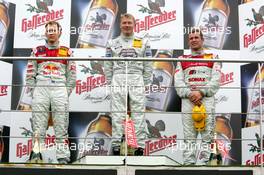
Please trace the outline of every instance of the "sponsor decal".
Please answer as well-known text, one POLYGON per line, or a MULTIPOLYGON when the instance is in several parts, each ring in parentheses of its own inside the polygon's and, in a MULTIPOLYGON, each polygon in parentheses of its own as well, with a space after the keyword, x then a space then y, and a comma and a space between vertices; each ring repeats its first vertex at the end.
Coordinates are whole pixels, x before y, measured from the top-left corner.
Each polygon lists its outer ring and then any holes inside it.
POLYGON ((32 16, 33 17, 29 19, 27 18, 23 18, 22 21, 21 31, 23 32, 27 32, 28 30, 32 30, 37 28, 41 26, 46 24, 49 21, 55 21, 63 19, 64 15, 64 9, 60 9, 62 10, 56 10, 58 11, 53 10, 49 13, 42 15, 37 14, 32 16))
POLYGON ((24 156, 29 156, 32 150, 32 139, 31 139, 27 141, 26 144, 19 142, 21 143, 17 143, 16 148, 16 157, 19 157, 20 158, 24 156))
MULTIPOLYGON (((50 10, 50 7, 53 6, 53 0, 43 0, 45 1, 36 0, 36 6, 32 5, 34 3, 30 4, 24 4, 28 7, 27 10, 28 12, 33 13, 38 13, 29 18, 23 18, 22 21, 21 26, 21 30, 22 32, 26 32, 29 30, 33 30, 41 26, 46 24, 49 21, 56 21, 64 18, 64 9, 56 10, 50 10)), ((33 32, 34 33, 30 33, 31 36, 35 36, 37 34, 33 32)))
MULTIPOLYGON (((263 20, 264 12, 264 6, 261 6, 259 10, 258 11, 254 8, 251 9, 252 13, 253 19, 248 19, 250 18, 244 19, 248 22, 247 23, 246 25, 250 27, 253 26, 254 26, 250 33, 244 34, 243 38, 244 44, 244 48, 248 48, 248 46, 253 44, 260 38, 264 35, 264 18, 263 20)), ((257 48, 253 46, 253 50, 255 50, 257 48)), ((262 48, 263 50, 263 47, 262 48)))
POLYGON ((255 157, 251 157, 253 158, 251 159, 246 160, 246 165, 253 165, 258 166, 256 165, 261 165, 261 159, 263 162, 264 158, 264 154, 262 154, 260 153, 264 150, 261 151, 261 139, 258 133, 255 133, 256 140, 257 144, 256 145, 251 143, 252 144, 248 144, 249 148, 250 146, 249 152, 255 153, 255 152, 259 153, 253 156, 255 157))
POLYGON ((0 96, 7 96, 8 94, 8 86, 6 85, 2 85, 4 86, 0 86, 0 96))
POLYGON ((162 120, 160 120, 156 121, 154 125, 151 125, 150 121, 148 120, 146 120, 148 132, 148 138, 152 138, 152 140, 149 140, 145 142, 145 146, 144 155, 146 155, 146 156, 151 154, 165 149, 173 146, 176 145, 176 140, 177 136, 176 134, 168 137, 164 135, 162 137, 160 132, 165 131, 166 126, 164 121, 162 120), (153 138, 157 138, 157 140, 153 140, 153 138))
POLYGON ((176 145, 176 141, 177 135, 173 135, 168 137, 166 136, 164 136, 159 139, 154 141, 152 140, 146 141, 145 144, 145 148, 144 152, 145 151, 144 155, 147 156, 151 154, 165 149, 173 146, 176 145))
POLYGON ((243 38, 244 44, 244 48, 248 48, 248 46, 253 44, 260 38, 264 35, 264 23, 259 27, 254 27, 251 31, 251 33, 245 34, 244 34, 243 38))
POLYGON ((78 66, 81 67, 81 72, 85 74, 89 74, 91 76, 87 76, 86 80, 77 80, 76 83, 76 94, 80 95, 81 94, 85 92, 89 92, 98 87, 102 87, 103 86, 106 84, 106 77, 105 77, 102 65, 103 65, 103 62, 97 61, 92 61, 91 60, 90 65, 86 65, 82 64, 78 66))
POLYGON ((110 24, 105 23, 106 19, 107 19, 107 15, 105 13, 101 14, 98 13, 100 12, 96 12, 96 16, 91 16, 91 17, 90 21, 93 23, 89 23, 85 26, 85 30, 91 31, 98 30, 109 30, 110 26, 110 24))
POLYGON ((223 86, 234 82, 234 72, 225 73, 220 71, 221 73, 220 85, 223 86))
MULTIPOLYGON (((24 142, 20 142, 16 144, 16 157, 20 157, 19 158, 26 156, 29 156, 33 148, 33 141, 32 139, 28 139, 26 143, 24 142)), ((47 148, 55 146, 55 135, 53 135, 47 134, 45 140, 45 148, 47 148)), ((25 137, 25 138, 32 137, 33 137, 33 132, 30 130, 24 127, 20 127, 21 131, 22 129, 21 135, 25 137)), ((32 120, 29 121, 32 122, 32 120)))
POLYGON ((165 12, 157 16, 154 16, 150 15, 146 16, 143 20, 137 19, 136 20, 135 29, 133 30, 137 33, 141 32, 142 31, 147 31, 154 27, 171 22, 176 20, 176 10, 168 12, 165 12))
MULTIPOLYGON (((136 19, 135 29, 133 30, 137 33, 138 33, 142 31, 147 31, 154 27, 167 23, 171 22, 176 20, 176 10, 168 11, 168 12, 164 10, 165 11, 160 10, 164 7, 165 7, 165 0, 160 0, 158 1, 152 2, 154 1, 148 1, 148 7, 145 6, 141 4, 136 5, 139 7, 140 7, 138 11, 142 13, 146 13, 150 15, 144 17, 146 18, 142 19, 144 20, 136 19)), ((163 38, 170 37, 168 36, 163 36, 166 35, 170 35, 166 33, 161 34, 163 35, 157 36, 148 36, 151 37, 155 37, 151 39, 154 40, 159 40, 163 38)))
POLYGON ((96 77, 92 76, 88 76, 85 81, 79 80, 76 81, 76 94, 80 95, 85 92, 89 92, 98 87, 100 87, 106 84, 106 80, 105 76, 100 76, 96 77))

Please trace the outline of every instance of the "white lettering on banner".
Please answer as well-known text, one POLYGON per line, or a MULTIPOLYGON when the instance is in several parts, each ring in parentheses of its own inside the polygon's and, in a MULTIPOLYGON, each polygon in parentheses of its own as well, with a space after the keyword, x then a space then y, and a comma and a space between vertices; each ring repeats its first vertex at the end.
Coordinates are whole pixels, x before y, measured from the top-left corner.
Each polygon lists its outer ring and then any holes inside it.
POLYGON ((8 90, 7 92, 8 86, 6 85, 2 86, 0 86, 0 96, 7 96, 8 92, 8 90))
POLYGON ((258 39, 264 35, 264 23, 261 23, 263 24, 259 27, 256 27, 252 29, 250 34, 245 34, 243 38, 244 40, 244 48, 248 48, 248 46, 255 43, 258 39))
POLYGON ((81 94, 84 92, 89 92, 98 87, 102 86, 106 84, 106 79, 104 75, 96 77, 93 76, 90 76, 86 78, 86 81, 78 80, 76 82, 76 94, 80 95, 81 94))
POLYGON ((145 155, 147 156, 151 154, 165 149, 166 148, 168 148, 172 146, 176 145, 176 141, 177 135, 172 135, 174 136, 167 137, 165 136, 159 139, 160 140, 152 141, 150 140, 145 142, 145 155))
POLYGON ((144 20, 142 20, 136 19, 135 29, 134 29, 136 33, 139 33, 141 31, 146 30, 144 31, 150 30, 148 29, 167 23, 176 20, 176 10, 170 12, 166 12, 166 11, 160 15, 156 16, 149 15, 144 18, 144 20))
POLYGON ((54 21, 58 20, 63 19, 64 15, 63 16, 64 10, 65 9, 60 9, 62 10, 56 10, 58 11, 51 10, 51 12, 41 16, 42 15, 37 14, 32 17, 32 19, 28 19, 26 18, 22 19, 22 24, 21 28, 22 32, 26 32, 31 29, 35 29, 40 26, 44 25, 49 21, 54 21))

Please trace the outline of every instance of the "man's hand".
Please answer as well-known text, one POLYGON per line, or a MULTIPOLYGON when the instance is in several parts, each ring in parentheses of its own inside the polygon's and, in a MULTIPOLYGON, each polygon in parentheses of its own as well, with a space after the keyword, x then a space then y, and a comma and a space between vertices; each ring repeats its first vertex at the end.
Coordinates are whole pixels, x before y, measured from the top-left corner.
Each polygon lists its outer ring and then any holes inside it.
POLYGON ((189 100, 195 105, 201 106, 200 105, 203 103, 201 101, 203 97, 202 93, 199 91, 192 91, 189 96, 189 100))

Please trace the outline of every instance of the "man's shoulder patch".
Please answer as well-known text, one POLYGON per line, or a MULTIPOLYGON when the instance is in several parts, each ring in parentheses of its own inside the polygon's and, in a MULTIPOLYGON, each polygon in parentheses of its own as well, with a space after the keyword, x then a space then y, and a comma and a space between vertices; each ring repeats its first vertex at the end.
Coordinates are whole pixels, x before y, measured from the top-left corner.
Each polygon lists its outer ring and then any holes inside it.
POLYGON ((63 57, 70 56, 72 53, 71 49, 65 46, 60 46, 59 51, 59 56, 65 56, 63 57))
POLYGON ((43 44, 42 46, 39 46, 33 49, 33 52, 35 53, 39 52, 37 53, 41 53, 46 52, 46 48, 43 44))
POLYGON ((204 56, 204 59, 212 59, 213 58, 213 54, 211 53, 208 53, 204 54, 203 58, 204 56))

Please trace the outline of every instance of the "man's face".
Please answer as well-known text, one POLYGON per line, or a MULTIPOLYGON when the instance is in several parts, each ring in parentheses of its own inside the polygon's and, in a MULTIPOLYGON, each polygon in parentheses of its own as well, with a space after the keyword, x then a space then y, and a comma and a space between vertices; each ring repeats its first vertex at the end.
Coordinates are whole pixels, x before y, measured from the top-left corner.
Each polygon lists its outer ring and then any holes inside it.
POLYGON ((55 24, 51 25, 48 25, 46 28, 45 37, 46 35, 48 43, 56 43, 59 39, 61 32, 59 30, 57 25, 55 24))
POLYGON ((133 18, 131 18, 123 17, 121 20, 120 25, 121 33, 122 33, 126 36, 130 36, 132 35, 134 31, 133 32, 134 28, 134 24, 135 26, 133 18))
POLYGON ((198 32, 196 33, 190 33, 189 36, 189 45, 192 51, 193 50, 200 50, 203 46, 203 40, 198 32))

